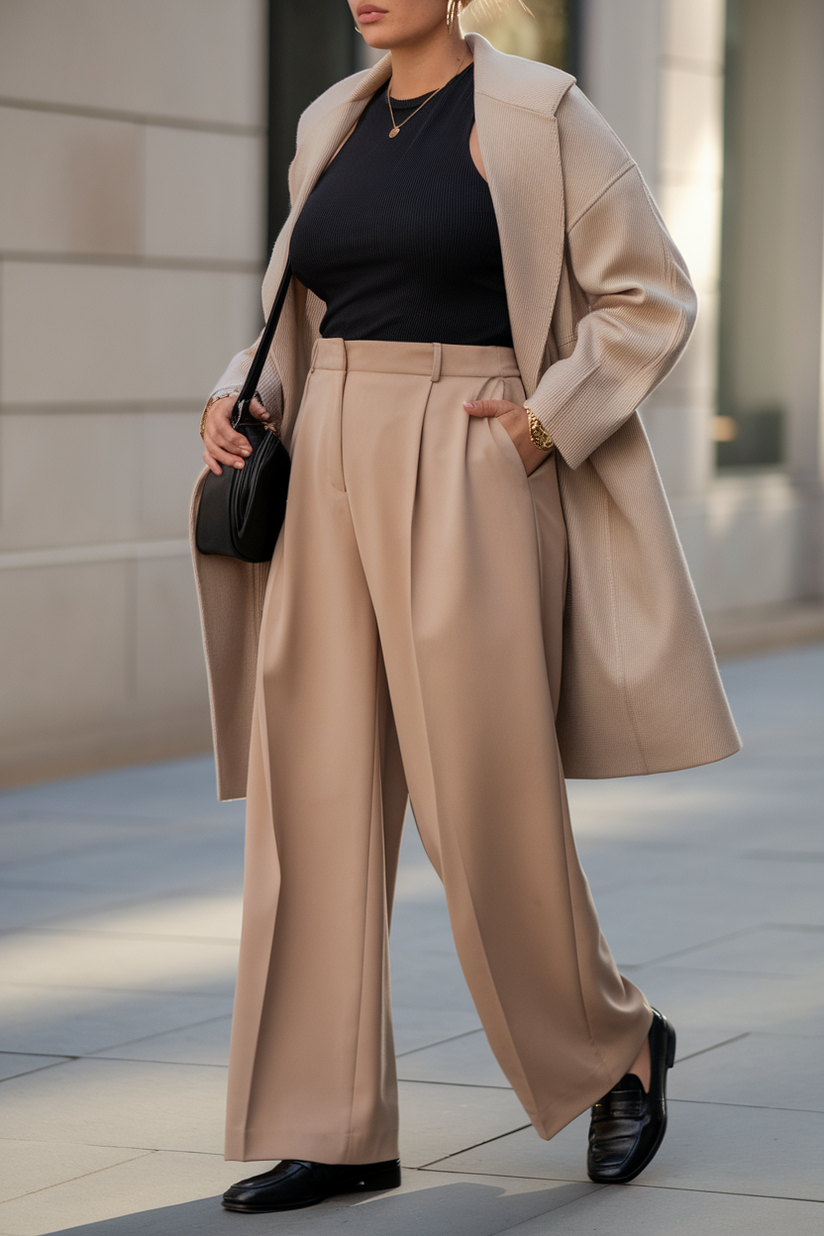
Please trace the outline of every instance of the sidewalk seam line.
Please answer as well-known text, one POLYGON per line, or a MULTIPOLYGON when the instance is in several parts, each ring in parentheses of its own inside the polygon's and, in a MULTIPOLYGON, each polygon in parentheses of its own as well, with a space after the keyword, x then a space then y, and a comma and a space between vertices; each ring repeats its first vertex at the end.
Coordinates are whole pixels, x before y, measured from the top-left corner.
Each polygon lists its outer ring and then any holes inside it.
POLYGON ((433 1167, 436 1164, 444 1162, 459 1155, 509 1136, 515 1133, 528 1129, 532 1127, 531 1123, 526 1124, 504 1132, 491 1138, 485 1139, 478 1143, 464 1147, 459 1150, 431 1161, 421 1166, 418 1170, 426 1170, 433 1167))
MULTIPOLYGON (((0 1206, 35 1195, 90 1176, 130 1162, 134 1162, 149 1155, 159 1153, 156 1151, 146 1151, 111 1164, 58 1181, 53 1184, 41 1187, 13 1197, 7 1198, 0 1202, 0 1206)), ((83 1144, 73 1143, 77 1145, 83 1144)))

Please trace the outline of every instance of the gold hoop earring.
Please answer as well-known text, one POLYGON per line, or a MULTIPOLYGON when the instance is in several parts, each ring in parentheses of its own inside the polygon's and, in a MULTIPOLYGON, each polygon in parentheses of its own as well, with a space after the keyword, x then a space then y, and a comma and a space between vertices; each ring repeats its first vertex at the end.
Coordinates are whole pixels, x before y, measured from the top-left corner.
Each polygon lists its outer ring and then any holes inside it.
POLYGON ((446 19, 447 28, 451 31, 454 25, 458 10, 459 0, 447 0, 446 19))

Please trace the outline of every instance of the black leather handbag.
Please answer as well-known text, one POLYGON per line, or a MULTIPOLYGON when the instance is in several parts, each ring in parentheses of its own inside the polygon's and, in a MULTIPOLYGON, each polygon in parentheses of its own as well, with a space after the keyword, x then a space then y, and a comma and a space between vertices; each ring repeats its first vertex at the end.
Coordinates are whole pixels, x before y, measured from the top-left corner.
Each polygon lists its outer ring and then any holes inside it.
POLYGON ((200 553, 228 556, 252 563, 270 561, 285 516, 290 470, 290 458, 278 435, 255 418, 249 410, 270 348, 291 280, 291 268, 288 264, 243 387, 234 404, 231 426, 246 437, 252 450, 242 469, 223 465, 220 477, 210 471, 204 480, 195 528, 195 544, 200 553))

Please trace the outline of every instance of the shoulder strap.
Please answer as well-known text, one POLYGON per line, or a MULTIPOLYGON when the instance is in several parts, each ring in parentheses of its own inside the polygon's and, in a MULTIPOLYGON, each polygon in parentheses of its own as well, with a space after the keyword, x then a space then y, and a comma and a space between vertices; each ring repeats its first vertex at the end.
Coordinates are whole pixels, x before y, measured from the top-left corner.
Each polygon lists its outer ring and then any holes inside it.
POLYGON ((275 333, 288 291, 292 276, 291 264, 287 262, 276 296, 245 381, 234 407, 232 415, 232 428, 249 424, 260 425, 259 421, 250 414, 249 407, 256 394, 259 381, 274 338, 275 333))

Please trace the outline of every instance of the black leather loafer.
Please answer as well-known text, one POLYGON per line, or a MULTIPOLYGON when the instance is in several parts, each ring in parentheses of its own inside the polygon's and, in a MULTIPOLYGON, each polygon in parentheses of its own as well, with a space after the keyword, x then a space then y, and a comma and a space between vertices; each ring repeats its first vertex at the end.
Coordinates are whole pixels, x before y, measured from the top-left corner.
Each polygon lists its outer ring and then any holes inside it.
POLYGON ((651 1060, 651 1075, 649 1091, 645 1092, 639 1079, 634 1074, 627 1074, 593 1107, 589 1135, 587 1169, 590 1179, 599 1183, 628 1183, 643 1171, 653 1159, 663 1140, 667 1123, 666 1090, 666 1073, 674 1064, 676 1045, 676 1033, 662 1014, 653 1009, 654 1019, 648 1036, 651 1060))
POLYGON ((393 1160, 364 1165, 329 1165, 308 1161, 284 1160, 268 1172, 240 1181, 229 1188, 223 1196, 222 1204, 226 1209, 248 1213, 258 1213, 301 1208, 314 1205, 331 1196, 347 1193, 385 1190, 398 1187, 401 1182, 400 1160, 393 1160))

